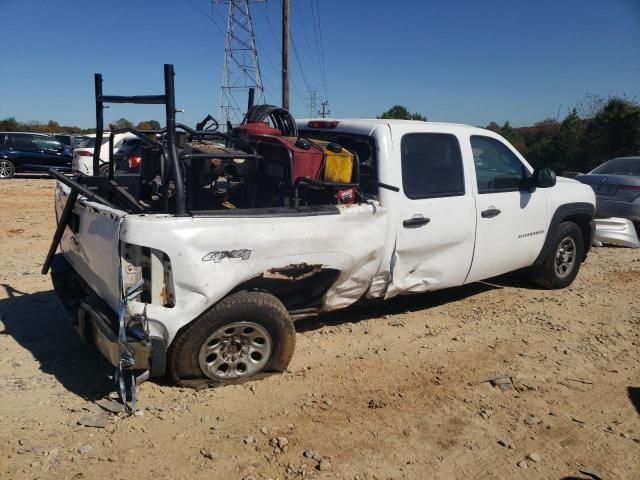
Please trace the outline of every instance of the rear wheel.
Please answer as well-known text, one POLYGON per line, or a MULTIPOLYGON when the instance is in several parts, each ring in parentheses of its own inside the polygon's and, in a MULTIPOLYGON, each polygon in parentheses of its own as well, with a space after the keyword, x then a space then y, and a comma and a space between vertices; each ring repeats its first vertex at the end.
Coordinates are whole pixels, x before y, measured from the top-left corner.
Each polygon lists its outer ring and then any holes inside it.
POLYGON ((196 387, 241 383, 247 380, 261 377, 270 372, 280 372, 285 370, 293 355, 295 344, 295 330, 285 307, 275 296, 262 292, 238 292, 224 299, 183 330, 174 341, 169 351, 168 365, 170 378, 178 385, 196 387))
POLYGON ((109 172, 109 166, 108 164, 104 164, 99 167, 99 175, 102 176, 108 176, 109 172))
POLYGON ((584 240, 580 229, 574 222, 564 222, 559 225, 557 235, 552 247, 544 261, 540 266, 534 268, 532 272, 532 280, 539 285, 551 289, 556 289, 563 288, 571 284, 575 278, 579 270, 584 254, 584 240))
POLYGON ((8 179, 12 178, 15 174, 15 167, 11 161, 4 159, 0 159, 0 179, 8 179))

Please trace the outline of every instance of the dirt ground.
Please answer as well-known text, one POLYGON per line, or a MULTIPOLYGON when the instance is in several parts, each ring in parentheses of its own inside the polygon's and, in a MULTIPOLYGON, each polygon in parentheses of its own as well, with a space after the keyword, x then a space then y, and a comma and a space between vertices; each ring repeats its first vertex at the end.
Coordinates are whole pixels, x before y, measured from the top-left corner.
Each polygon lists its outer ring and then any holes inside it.
POLYGON ((0 478, 229 479, 304 478, 377 479, 426 478, 497 479, 640 478, 640 250, 600 247, 591 253, 572 287, 558 291, 541 291, 516 274, 433 294, 400 298, 381 306, 355 309, 297 322, 297 349, 288 373, 243 385, 197 391, 174 387, 161 381, 145 382, 139 389, 140 412, 136 416, 111 415, 105 428, 82 427, 77 421, 100 410, 95 403, 111 386, 112 369, 76 336, 46 277, 39 274, 54 228, 52 181, 34 176, 0 182, 0 245, 0 478))

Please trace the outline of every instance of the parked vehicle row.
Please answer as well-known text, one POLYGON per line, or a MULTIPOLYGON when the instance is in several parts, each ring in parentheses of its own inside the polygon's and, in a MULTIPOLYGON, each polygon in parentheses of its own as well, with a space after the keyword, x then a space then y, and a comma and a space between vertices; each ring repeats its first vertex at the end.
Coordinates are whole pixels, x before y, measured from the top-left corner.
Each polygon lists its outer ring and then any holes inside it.
POLYGON ((53 138, 54 138, 64 144, 68 147, 72 149, 76 148, 78 145, 89 137, 85 134, 78 135, 72 134, 53 134, 53 138))
MULTIPOLYGON (((51 135, 27 132, 0 132, 0 179, 11 179, 16 173, 45 172, 51 168, 63 172, 76 172, 86 175, 93 175, 93 154, 96 134, 78 136, 72 135, 55 135, 55 139, 51 135), (75 145, 75 149, 69 145, 75 145)), ((104 133, 100 157, 100 174, 106 174, 109 155, 108 146, 109 132, 104 133)), ((129 134, 119 134, 114 137, 114 155, 118 158, 118 150, 125 139, 136 138, 129 134)), ((127 162, 129 154, 133 155, 133 145, 128 145, 127 162)), ((134 159, 132 164, 139 167, 139 162, 134 159)), ((127 163, 126 170, 131 167, 127 163)))
POLYGON ((52 168, 62 171, 70 171, 72 154, 70 149, 59 141, 45 134, 15 132, 0 132, 0 179, 10 179, 17 173, 46 171, 52 168))
MULTIPOLYGON (((89 134, 87 139, 80 143, 73 153, 72 170, 85 175, 93 175, 93 157, 96 141, 96 134, 89 134)), ((104 132, 102 139, 99 160, 100 158, 99 174, 104 175, 108 173, 109 150, 109 132, 104 132)), ((122 145, 125 139, 136 138, 132 134, 125 133, 114 135, 114 155, 117 155, 119 149, 122 145)))

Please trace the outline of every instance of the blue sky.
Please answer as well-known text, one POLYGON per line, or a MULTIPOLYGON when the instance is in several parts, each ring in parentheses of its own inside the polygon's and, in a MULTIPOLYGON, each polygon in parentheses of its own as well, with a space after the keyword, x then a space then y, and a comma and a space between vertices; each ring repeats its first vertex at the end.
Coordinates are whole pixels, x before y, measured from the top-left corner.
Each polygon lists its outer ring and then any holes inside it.
MULTIPOLYGON (((398 102, 435 120, 485 125, 492 120, 521 126, 550 117, 563 116, 588 93, 604 96, 619 95, 640 98, 640 0, 485 0, 435 1, 291 0, 292 35, 304 74, 291 50, 292 81, 291 109, 297 117, 307 116, 307 86, 318 89, 318 98, 326 97, 333 117, 374 117, 398 102), (326 81, 325 87, 313 24, 313 14, 320 19, 326 81)), ((163 63, 175 64, 177 106, 186 110, 178 120, 191 125, 209 113, 218 116, 226 10, 224 6, 211 7, 209 0, 112 0, 106 3, 88 0, 0 0, 0 119, 13 116, 22 121, 55 119, 62 124, 94 127, 93 72, 103 73, 105 94, 161 94, 163 63)), ((268 103, 280 103, 279 72, 280 0, 271 0, 251 7, 268 103)), ((162 108, 154 106, 136 107, 113 105, 104 115, 108 122, 124 116, 135 122, 153 117, 165 123, 162 108)))

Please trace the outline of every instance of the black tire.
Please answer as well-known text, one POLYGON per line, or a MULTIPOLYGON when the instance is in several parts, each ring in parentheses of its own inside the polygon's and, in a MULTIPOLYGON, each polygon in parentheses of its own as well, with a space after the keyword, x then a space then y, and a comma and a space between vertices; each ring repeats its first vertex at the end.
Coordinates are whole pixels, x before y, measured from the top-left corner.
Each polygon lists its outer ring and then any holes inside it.
POLYGON ((15 166, 12 162, 7 159, 0 159, 0 179, 9 179, 14 177, 15 173, 15 166))
POLYGON ((99 167, 99 175, 102 176, 108 176, 109 172, 109 166, 108 164, 104 164, 99 167))
MULTIPOLYGON (((243 291, 228 296, 178 333, 168 352, 168 373, 171 380, 178 385, 196 388, 241 383, 250 379, 261 378, 272 372, 282 372, 286 369, 293 355, 295 347, 295 330, 285 306, 274 296, 263 292, 243 291), (236 328, 239 324, 243 328, 250 329, 252 325, 261 331, 266 331, 270 348, 269 354, 259 360, 260 365, 250 365, 251 368, 259 368, 258 371, 243 373, 234 372, 239 378, 220 378, 216 371, 205 373, 202 367, 202 352, 207 350, 213 341, 211 337, 216 335, 226 327, 236 328)), ((249 364, 251 360, 245 351, 244 358, 249 364)), ((239 369, 241 362, 229 368, 239 369)), ((213 347, 224 351, 224 341, 221 347, 213 347)))
POLYGON ((537 284, 548 289, 560 289, 569 286, 573 281, 578 273, 581 264, 584 257, 584 239, 580 228, 573 222, 568 221, 560 224, 557 231, 556 236, 544 261, 541 265, 533 268, 531 278, 537 284), (571 262, 566 261, 569 257, 573 258, 571 262))

